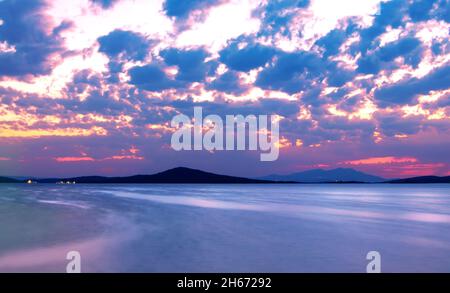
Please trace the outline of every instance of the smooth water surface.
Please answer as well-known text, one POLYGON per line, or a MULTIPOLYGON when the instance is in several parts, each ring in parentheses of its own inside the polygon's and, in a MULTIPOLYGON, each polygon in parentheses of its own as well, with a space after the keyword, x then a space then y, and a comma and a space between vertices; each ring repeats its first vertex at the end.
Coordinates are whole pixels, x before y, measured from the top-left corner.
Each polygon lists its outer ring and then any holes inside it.
POLYGON ((367 264, 366 256, 369 251, 379 251, 382 257, 382 272, 450 272, 450 185, 389 185, 385 184, 363 185, 168 185, 26 185, 1 184, 0 192, 0 272, 65 272, 67 263, 66 256, 69 251, 80 251, 83 272, 365 272, 367 264))

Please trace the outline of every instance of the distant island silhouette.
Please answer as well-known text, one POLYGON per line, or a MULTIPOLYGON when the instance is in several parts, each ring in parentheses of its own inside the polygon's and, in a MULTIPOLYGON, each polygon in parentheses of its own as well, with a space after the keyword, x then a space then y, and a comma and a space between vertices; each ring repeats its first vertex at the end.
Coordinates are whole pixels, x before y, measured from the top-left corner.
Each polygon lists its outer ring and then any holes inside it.
POLYGON ((387 181, 388 179, 368 174, 354 169, 348 168, 337 168, 329 170, 319 169, 313 169, 300 172, 293 173, 285 175, 280 175, 276 174, 262 177, 257 179, 276 181, 293 181, 307 183, 333 183, 337 182, 368 183, 378 183, 387 181))
POLYGON ((352 169, 347 169, 341 168, 330 170, 317 169, 286 175, 272 175, 260 178, 250 178, 222 175, 184 167, 178 167, 151 175, 138 175, 122 177, 88 176, 65 178, 54 178, 34 179, 21 180, 8 177, 0 177, 0 183, 26 183, 33 184, 37 183, 52 184, 154 184, 270 184, 301 183, 305 184, 312 183, 335 184, 363 183, 385 183, 396 184, 415 183, 419 184, 432 183, 450 183, 450 176, 443 177, 435 176, 427 176, 390 180, 368 174, 352 169))
POLYGON ((39 183, 55 183, 62 182, 88 184, 158 184, 205 184, 209 183, 214 184, 255 184, 274 183, 273 181, 253 179, 216 174, 194 169, 182 167, 179 167, 151 175, 137 175, 125 177, 110 177, 94 176, 54 179, 35 179, 39 183))
POLYGON ((11 178, 5 177, 0 177, 0 183, 23 183, 23 181, 11 178))
POLYGON ((419 184, 422 183, 450 183, 450 176, 438 177, 440 176, 423 176, 419 177, 416 177, 403 179, 393 180, 392 180, 388 182, 394 184, 409 183, 419 184))

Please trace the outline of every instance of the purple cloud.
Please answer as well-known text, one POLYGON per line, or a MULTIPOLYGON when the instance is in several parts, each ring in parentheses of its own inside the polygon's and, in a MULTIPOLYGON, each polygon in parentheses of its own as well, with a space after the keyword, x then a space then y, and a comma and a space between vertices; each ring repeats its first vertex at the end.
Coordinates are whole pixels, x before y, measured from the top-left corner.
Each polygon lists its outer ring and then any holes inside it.
MULTIPOLYGON (((57 33, 64 27, 60 26, 53 31, 55 33, 48 33, 47 28, 47 17, 43 11, 47 6, 46 1, 40 0, 25 0, 21 1, 5 0, 0 2, 0 18, 3 22, 0 28, 0 42, 5 42, 15 49, 9 52, 0 52, 0 76, 13 76, 20 77, 28 74, 35 75, 40 75, 49 74, 55 65, 57 59, 51 57, 56 54, 61 54, 64 50, 61 39, 57 33)), ((62 23, 63 26, 67 23, 62 23)))
POLYGON ((429 73, 429 74, 421 78, 407 78, 396 83, 377 90, 375 93, 375 98, 380 102, 386 104, 404 104, 411 103, 414 98, 422 94, 427 94, 431 91, 436 90, 442 90, 450 88, 450 64, 446 64, 429 73))

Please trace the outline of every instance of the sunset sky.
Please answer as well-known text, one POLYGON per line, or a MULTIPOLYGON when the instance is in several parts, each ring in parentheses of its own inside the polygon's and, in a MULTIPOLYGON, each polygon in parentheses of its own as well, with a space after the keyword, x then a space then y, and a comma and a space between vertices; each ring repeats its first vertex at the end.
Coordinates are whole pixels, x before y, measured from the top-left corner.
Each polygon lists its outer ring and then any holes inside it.
POLYGON ((56 176, 148 174, 174 167, 183 166, 239 176, 260 176, 275 173, 287 173, 316 168, 352 168, 388 178, 408 177, 424 175, 450 175, 450 4, 448 0, 199 0, 0 0, 0 176, 56 176), (206 114, 275 114, 281 116, 280 128, 281 146, 279 159, 274 162, 260 162, 259 152, 238 151, 216 152, 175 152, 170 148, 171 119, 180 112, 192 117, 194 106, 202 106, 206 114))

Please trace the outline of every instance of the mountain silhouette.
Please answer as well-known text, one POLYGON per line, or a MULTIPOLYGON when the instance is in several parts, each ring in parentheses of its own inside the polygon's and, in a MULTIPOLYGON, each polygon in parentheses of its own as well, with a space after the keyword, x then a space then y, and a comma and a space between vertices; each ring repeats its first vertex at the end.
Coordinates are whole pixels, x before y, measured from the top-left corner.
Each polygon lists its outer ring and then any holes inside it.
MULTIPOLYGON (((179 167, 151 175, 139 175, 124 177, 86 176, 82 177, 62 178, 33 179, 32 182, 43 183, 70 183, 93 184, 173 184, 187 184, 191 183, 196 184, 256 184, 279 183, 390 183, 394 184, 409 183, 450 183, 450 176, 443 177, 433 176, 425 176, 392 180, 388 180, 352 169, 341 168, 330 170, 317 169, 285 175, 272 175, 256 179, 223 175, 203 171, 184 167, 179 167)), ((0 183, 25 183, 29 180, 19 180, 18 178, 0 177, 0 183)))
POLYGON ((450 183, 450 176, 441 177, 437 176, 419 176, 421 177, 417 177, 402 179, 400 179, 388 181, 388 183, 397 183, 395 184, 404 183, 450 183))
POLYGON ((199 170, 182 167, 177 168, 171 169, 163 172, 151 175, 138 175, 126 177, 106 177, 96 176, 80 177, 56 179, 46 179, 36 180, 40 183, 47 183, 70 182, 96 184, 128 183, 137 184, 160 183, 209 183, 213 184, 222 183, 238 183, 242 184, 251 183, 274 183, 266 180, 251 179, 224 175, 220 175, 199 170))
POLYGON ((382 182, 386 181, 386 179, 376 176, 368 174, 349 168, 338 168, 333 170, 316 169, 284 175, 271 175, 259 178, 263 180, 286 181, 293 181, 307 183, 313 183, 336 182, 360 182, 375 183, 382 182))
POLYGON ((18 183, 22 182, 22 181, 6 177, 0 177, 0 183, 18 183))

